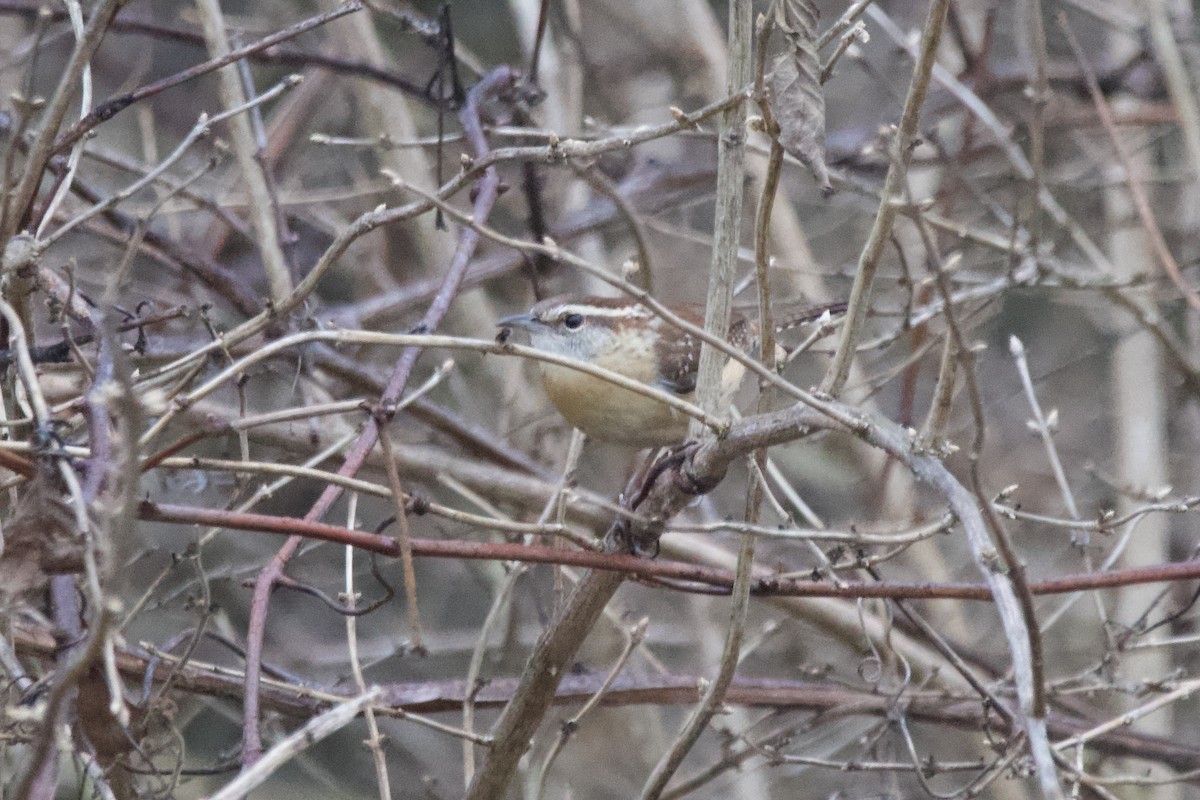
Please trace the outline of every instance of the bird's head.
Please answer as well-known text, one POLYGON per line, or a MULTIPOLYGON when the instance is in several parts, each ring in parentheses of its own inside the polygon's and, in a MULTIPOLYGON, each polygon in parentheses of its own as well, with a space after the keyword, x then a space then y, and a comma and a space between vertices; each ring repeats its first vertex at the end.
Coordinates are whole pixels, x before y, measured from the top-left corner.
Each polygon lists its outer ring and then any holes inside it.
POLYGON ((547 299, 534 304, 527 312, 510 316, 498 321, 497 326, 527 331, 532 346, 545 351, 591 363, 605 361, 613 351, 620 348, 622 340, 634 329, 641 330, 657 318, 645 307, 625 298, 617 298, 569 295, 547 299))

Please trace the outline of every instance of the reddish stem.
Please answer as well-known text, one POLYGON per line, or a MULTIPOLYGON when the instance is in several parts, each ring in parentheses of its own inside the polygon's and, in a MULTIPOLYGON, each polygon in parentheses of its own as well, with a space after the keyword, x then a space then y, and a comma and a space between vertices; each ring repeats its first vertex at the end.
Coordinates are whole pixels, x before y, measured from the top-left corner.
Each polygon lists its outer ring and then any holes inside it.
MULTIPOLYGON (((411 543, 414 557, 507 561, 553 564, 626 573, 660 581, 684 581, 694 586, 659 583, 668 588, 696 591, 695 583, 727 592, 733 583, 733 574, 726 570, 675 561, 655 560, 621 554, 512 543, 412 538, 411 543)), ((392 537, 344 528, 310 520, 145 502, 139 506, 139 517, 147 521, 214 526, 247 531, 291 535, 289 542, 314 539, 348 545, 394 558, 400 555, 400 543, 392 537)), ((842 585, 808 580, 761 577, 755 579, 751 593, 762 596, 963 600, 989 602, 994 599, 990 589, 982 583, 938 583, 852 582, 842 585)), ((1039 596, 1200 578, 1200 558, 1146 567, 1078 574, 1029 583, 1030 593, 1039 596)))

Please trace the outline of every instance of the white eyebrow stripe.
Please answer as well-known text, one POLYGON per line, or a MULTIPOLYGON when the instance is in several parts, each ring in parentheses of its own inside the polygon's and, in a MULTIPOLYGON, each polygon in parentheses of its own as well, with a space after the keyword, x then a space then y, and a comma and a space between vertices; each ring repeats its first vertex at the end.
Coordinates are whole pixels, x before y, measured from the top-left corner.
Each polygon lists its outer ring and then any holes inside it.
POLYGON ((569 313, 577 313, 584 316, 618 318, 626 317, 631 318, 642 318, 650 315, 649 310, 639 306, 610 307, 579 305, 564 305, 556 309, 553 316, 569 313))

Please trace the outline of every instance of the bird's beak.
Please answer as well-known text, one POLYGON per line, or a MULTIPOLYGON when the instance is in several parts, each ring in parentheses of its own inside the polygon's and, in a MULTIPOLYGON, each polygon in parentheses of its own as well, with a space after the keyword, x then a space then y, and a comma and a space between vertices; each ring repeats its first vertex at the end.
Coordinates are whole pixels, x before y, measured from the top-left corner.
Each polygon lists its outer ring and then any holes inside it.
POLYGON ((522 313, 503 318, 497 321, 497 327, 522 329, 527 331, 535 328, 540 323, 535 317, 528 313, 522 313))

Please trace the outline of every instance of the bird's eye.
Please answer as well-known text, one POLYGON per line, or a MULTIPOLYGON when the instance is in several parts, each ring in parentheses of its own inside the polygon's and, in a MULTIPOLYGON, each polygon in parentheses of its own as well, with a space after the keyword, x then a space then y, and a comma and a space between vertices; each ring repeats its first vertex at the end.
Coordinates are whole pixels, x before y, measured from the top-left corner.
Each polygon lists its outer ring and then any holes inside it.
POLYGON ((562 320, 563 324, 567 329, 574 330, 580 328, 584 321, 583 315, 578 313, 571 313, 564 316, 562 320))

